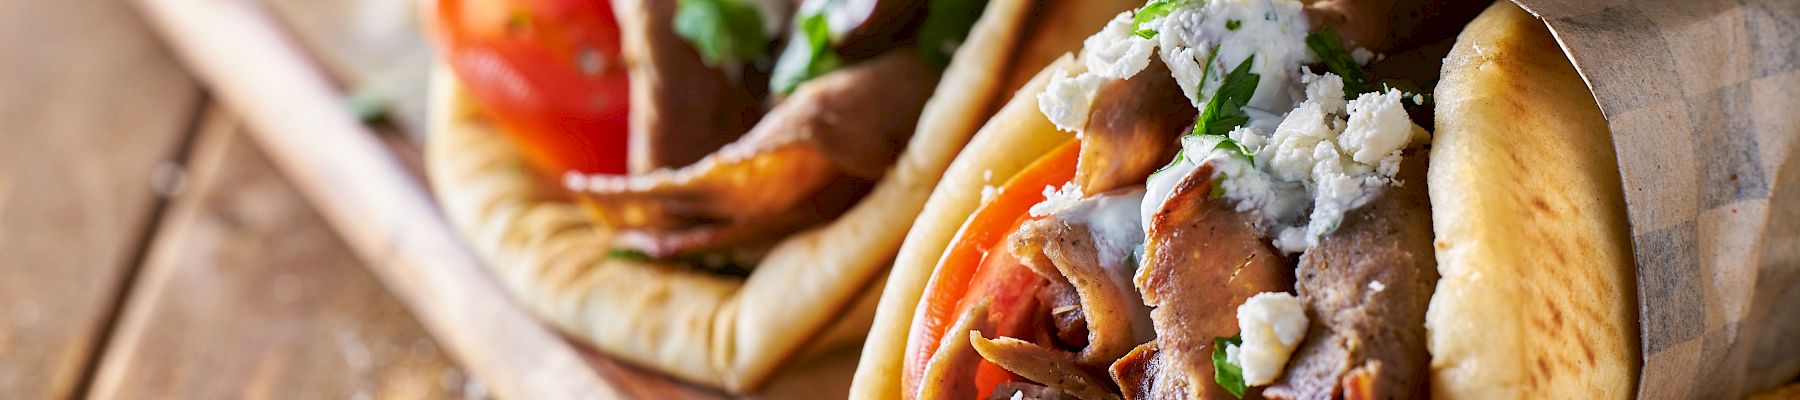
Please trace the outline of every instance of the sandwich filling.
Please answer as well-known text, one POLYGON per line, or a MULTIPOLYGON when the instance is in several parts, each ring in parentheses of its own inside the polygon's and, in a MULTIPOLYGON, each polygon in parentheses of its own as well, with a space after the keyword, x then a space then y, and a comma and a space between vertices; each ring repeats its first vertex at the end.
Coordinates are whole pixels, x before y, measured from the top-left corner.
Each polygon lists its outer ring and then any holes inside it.
POLYGON ((747 275, 768 249, 787 235, 838 218, 870 192, 899 159, 944 69, 987 5, 987 0, 698 0, 660 1, 632 0, 620 8, 644 13, 621 27, 632 77, 631 175, 566 173, 561 184, 578 198, 595 222, 612 233, 613 255, 636 260, 670 260, 727 275, 747 275))
MULTIPOLYGON (((907 386, 913 397, 1076 398, 1265 398, 1409 397, 1419 395, 1429 357, 1424 350, 1423 314, 1437 277, 1431 247, 1430 205, 1425 195, 1424 165, 1430 100, 1412 78, 1430 82, 1434 77, 1392 73, 1383 60, 1439 60, 1444 48, 1398 45, 1387 36, 1340 37, 1336 31, 1348 20, 1340 3, 1287 0, 1152 0, 1140 9, 1121 13, 1085 42, 1077 71, 1055 71, 1038 99, 1041 113, 1059 129, 1074 133, 1082 148, 1071 181, 1043 187, 1043 199, 1010 236, 1009 256, 1042 278, 1036 307, 1042 315, 1038 330, 983 331, 979 322, 940 337, 970 336, 969 343, 947 339, 907 361, 932 378, 907 386), (971 388, 938 372, 938 365, 995 364, 1012 375, 997 386, 971 388)), ((957 321, 981 321, 985 307, 962 307, 957 321)))

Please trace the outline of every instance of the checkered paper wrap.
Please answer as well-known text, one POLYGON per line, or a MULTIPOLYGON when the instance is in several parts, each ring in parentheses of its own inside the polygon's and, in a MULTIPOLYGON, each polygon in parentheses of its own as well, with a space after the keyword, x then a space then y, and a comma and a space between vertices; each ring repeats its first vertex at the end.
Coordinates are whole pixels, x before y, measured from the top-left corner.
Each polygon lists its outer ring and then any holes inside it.
POLYGON ((1636 261, 1643 369, 1639 381, 1639 398, 1737 398, 1793 380, 1800 372, 1800 159, 1794 152, 1800 145, 1800 0, 1598 0, 1576 1, 1515 0, 1547 24, 1593 92, 1610 125, 1621 171, 1636 261))

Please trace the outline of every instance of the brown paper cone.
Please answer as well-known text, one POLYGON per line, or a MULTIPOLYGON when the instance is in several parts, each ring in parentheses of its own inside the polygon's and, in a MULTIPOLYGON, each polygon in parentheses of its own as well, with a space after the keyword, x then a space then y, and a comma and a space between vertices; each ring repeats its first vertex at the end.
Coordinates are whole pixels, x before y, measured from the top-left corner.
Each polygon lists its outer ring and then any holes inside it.
POLYGON ((1800 163, 1792 155, 1800 143, 1800 2, 1789 0, 1598 0, 1578 1, 1514 0, 1546 22, 1591 89, 1611 128, 1618 157, 1638 270, 1638 296, 1643 365, 1638 387, 1640 398, 1736 398, 1785 383, 1800 375, 1800 163))

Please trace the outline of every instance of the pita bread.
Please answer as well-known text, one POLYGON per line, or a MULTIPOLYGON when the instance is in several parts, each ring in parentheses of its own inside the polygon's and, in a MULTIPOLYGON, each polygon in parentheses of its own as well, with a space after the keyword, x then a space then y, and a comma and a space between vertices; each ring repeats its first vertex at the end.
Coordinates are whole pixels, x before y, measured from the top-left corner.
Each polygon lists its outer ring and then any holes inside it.
POLYGON ((1441 81, 1435 90, 1437 123, 1428 176, 1440 280, 1427 314, 1433 398, 1627 398, 1633 394, 1637 360, 1635 280, 1620 181, 1609 130, 1589 91, 1543 23, 1510 2, 1500 0, 1466 27, 1446 60, 1441 81))
POLYGON ((1078 73, 1083 70, 1069 53, 1079 49, 1083 40, 1120 12, 1141 6, 1143 1, 1129 0, 1082 1, 1042 1, 1020 2, 1023 7, 1018 35, 1025 37, 1015 50, 986 54, 997 59, 997 76, 1006 77, 1007 89, 1019 88, 1009 96, 996 96, 991 100, 999 111, 971 122, 980 129, 943 176, 906 237, 886 285, 851 387, 852 399, 892 399, 901 397, 900 375, 913 312, 942 252, 968 215, 978 206, 983 186, 999 186, 1025 166, 1072 136, 1059 131, 1039 112, 1036 97, 1056 68, 1078 73))
POLYGON ((938 85, 939 90, 925 108, 916 133, 894 166, 869 195, 837 220, 793 235, 774 247, 748 278, 732 278, 669 265, 608 258, 610 233, 593 226, 580 206, 567 200, 554 183, 527 172, 517 148, 482 118, 443 65, 434 72, 432 118, 426 152, 427 175, 449 219, 521 304, 566 334, 615 357, 697 383, 741 394, 759 387, 785 361, 799 354, 855 343, 867 330, 882 277, 911 223, 952 158, 974 132, 999 91, 996 77, 1018 36, 1017 27, 1028 2, 1022 0, 994 0, 988 7, 938 85))
MULTIPOLYGON (((1433 394, 1441 398, 1620 398, 1632 394, 1637 360, 1633 270, 1614 153, 1605 121, 1584 84, 1542 24, 1509 2, 1500 2, 1467 27, 1445 65, 1443 79, 1436 89, 1438 132, 1434 140, 1429 178, 1440 268, 1444 275, 1430 308, 1433 394)), ((936 188, 896 261, 851 391, 856 398, 899 398, 904 351, 914 309, 938 260, 956 230, 978 204, 982 185, 999 184, 1068 135, 1056 131, 1037 111, 1035 93, 1047 73, 1041 73, 980 131, 936 188)), ((1074 73, 1081 67, 1067 57, 1046 71, 1064 67, 1074 73)))

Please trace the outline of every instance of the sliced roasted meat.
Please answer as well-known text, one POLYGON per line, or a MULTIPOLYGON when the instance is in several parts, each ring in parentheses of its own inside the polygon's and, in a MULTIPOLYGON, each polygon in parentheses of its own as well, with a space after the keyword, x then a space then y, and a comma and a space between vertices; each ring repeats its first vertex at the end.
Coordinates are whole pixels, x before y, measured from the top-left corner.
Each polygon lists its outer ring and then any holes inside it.
POLYGON ((634 173, 642 173, 661 168, 675 168, 691 164, 737 139, 754 125, 763 112, 760 102, 750 88, 762 86, 733 81, 731 73, 708 66, 690 44, 676 34, 674 27, 677 2, 662 0, 612 0, 621 35, 623 67, 628 68, 630 83, 630 114, 629 170, 634 173))
POLYGON ((1135 348, 1125 356, 1115 362, 1109 370, 1114 381, 1120 388, 1125 400, 1141 400, 1158 399, 1180 400, 1187 398, 1186 381, 1169 371, 1167 358, 1162 357, 1158 343, 1153 341, 1141 345, 1135 348))
POLYGON ((1075 355, 1068 352, 1051 349, 1011 337, 985 338, 978 332, 970 332, 968 338, 973 349, 984 358, 1024 378, 1070 394, 1084 400, 1110 400, 1119 398, 1104 375, 1092 373, 1078 364, 1075 355))
POLYGON ((947 331, 936 351, 927 362, 924 376, 921 382, 917 398, 926 400, 941 399, 963 399, 975 397, 978 391, 972 378, 975 374, 981 357, 960 332, 991 331, 993 326, 988 320, 988 310, 991 304, 987 301, 980 301, 966 310, 947 331))
POLYGON ((786 209, 754 219, 709 221, 695 220, 689 224, 668 228, 640 228, 620 229, 613 232, 612 245, 617 248, 636 250, 654 258, 689 256, 704 260, 727 254, 730 265, 754 265, 761 257, 760 251, 745 251, 774 244, 782 237, 776 233, 797 231, 827 220, 850 208, 873 188, 875 181, 838 175, 826 182, 809 196, 796 202, 786 209))
POLYGON ((1087 321, 1080 302, 1080 296, 1073 286, 1064 281, 1048 282, 1038 293, 1038 300, 1049 313, 1050 334, 1059 344, 1074 348, 1084 348, 1089 344, 1087 321))
POLYGON ((1354 47, 1360 47, 1378 53, 1400 51, 1437 42, 1445 38, 1454 38, 1491 0, 1303 0, 1308 18, 1315 27, 1328 26, 1335 30, 1354 47))
POLYGON ((824 8, 833 41, 838 47, 838 52, 848 59, 853 60, 868 58, 900 46, 913 44, 918 25, 925 13, 927 1, 919 0, 808 0, 801 5, 802 12, 817 7, 824 8))
POLYGON ((1429 360, 1424 323, 1426 309, 1438 278, 1435 263, 1430 208, 1425 183, 1426 157, 1416 152, 1405 157, 1398 178, 1403 185, 1388 187, 1367 205, 1348 212, 1339 228, 1301 256, 1296 287, 1312 320, 1308 334, 1280 379, 1263 392, 1267 397, 1289 399, 1325 399, 1345 397, 1346 386, 1359 371, 1367 375, 1367 398, 1420 398, 1429 360))
MULTIPOLYGON (((1132 258, 1133 246, 1140 241, 1142 233, 1137 216, 1143 194, 1142 188, 1085 198, 1040 219, 1024 223, 1009 239, 1009 251, 1024 264, 1055 284, 1067 284, 1078 293, 1079 317, 1084 319, 1087 337, 1078 358, 1083 365, 1106 366, 1150 337, 1149 311, 1139 300, 1130 280, 1135 268, 1132 258)), ((1052 308, 1052 316, 1058 318, 1058 309, 1052 308)))
POLYGON ((1087 194, 1096 194, 1143 182, 1147 176, 1172 158, 1185 127, 1194 121, 1197 111, 1188 101, 1168 68, 1159 60, 1152 58, 1148 67, 1130 79, 1109 81, 1096 90, 1092 109, 1082 133, 1082 147, 1075 180, 1087 194))
POLYGON ((623 244, 660 257, 686 250, 724 245, 734 240, 790 231, 831 217, 849 207, 854 201, 814 202, 836 208, 795 206, 819 195, 841 176, 873 181, 886 172, 912 134, 915 122, 938 74, 919 60, 915 52, 903 49, 830 74, 802 85, 789 99, 760 122, 749 134, 690 166, 627 176, 596 175, 569 179, 567 184, 578 191, 597 219, 612 229, 635 232, 620 236, 639 238, 623 244))
POLYGON ((1078 398, 1064 391, 1042 385, 1022 382, 1006 382, 997 385, 995 391, 986 399, 991 400, 1073 400, 1078 398))
POLYGON ((968 334, 973 331, 988 332, 998 336, 1037 338, 1040 333, 1042 308, 1035 296, 1046 280, 1020 264, 996 245, 972 280, 958 312, 955 321, 948 326, 927 359, 916 389, 911 389, 916 399, 967 399, 980 397, 982 393, 989 393, 995 384, 1011 379, 1011 374, 996 366, 983 363, 983 358, 973 351, 968 334))
POLYGON ((1210 196, 1214 183, 1213 164, 1208 162, 1184 177, 1152 218, 1146 243, 1145 264, 1135 279, 1145 304, 1150 305, 1161 356, 1167 357, 1166 372, 1183 381, 1194 398, 1231 399, 1235 397, 1214 382, 1211 357, 1214 338, 1233 336, 1239 332, 1235 310, 1251 296, 1262 292, 1285 291, 1293 286, 1293 271, 1288 260, 1274 247, 1255 224, 1257 216, 1236 210, 1236 204, 1210 196))

